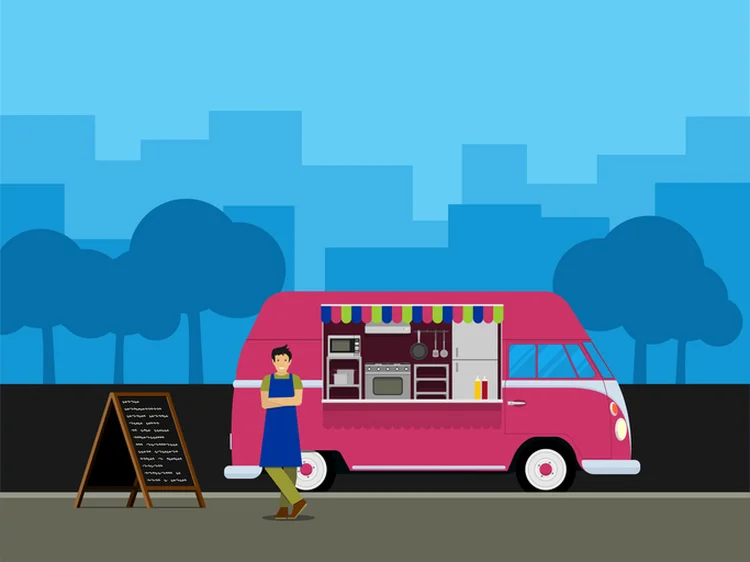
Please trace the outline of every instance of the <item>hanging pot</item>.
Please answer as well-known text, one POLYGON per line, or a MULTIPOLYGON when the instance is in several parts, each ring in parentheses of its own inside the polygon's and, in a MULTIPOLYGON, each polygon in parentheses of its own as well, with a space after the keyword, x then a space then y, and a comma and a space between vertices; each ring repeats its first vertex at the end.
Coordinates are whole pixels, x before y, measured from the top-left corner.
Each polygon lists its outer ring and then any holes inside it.
POLYGON ((411 346, 410 353, 413 359, 417 360, 421 360, 425 358, 428 354, 428 350, 426 345, 421 342, 421 331, 417 331, 418 341, 411 346))

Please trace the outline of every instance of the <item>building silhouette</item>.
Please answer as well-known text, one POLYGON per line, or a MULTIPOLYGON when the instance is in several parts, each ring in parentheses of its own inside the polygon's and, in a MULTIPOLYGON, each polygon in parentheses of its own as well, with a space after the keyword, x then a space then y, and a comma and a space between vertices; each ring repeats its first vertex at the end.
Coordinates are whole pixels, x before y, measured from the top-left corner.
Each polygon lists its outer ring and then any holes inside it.
POLYGON ((353 290, 551 290, 553 273, 558 260, 571 246, 585 239, 604 236, 609 231, 607 219, 579 219, 543 218, 540 205, 453 205, 449 207, 448 245, 442 248, 328 248, 326 256, 326 290, 338 291, 353 290))
POLYGON ((634 216, 654 214, 654 185, 663 182, 750 182, 750 117, 696 117, 686 119, 686 149, 684 154, 664 155, 600 155, 597 160, 597 182, 593 184, 527 184, 527 147, 520 145, 468 145, 463 147, 463 204, 543 204, 545 216, 584 217, 601 216, 610 218, 612 227, 634 216))
POLYGON ((0 235, 2 239, 1 244, 5 244, 9 239, 26 230, 39 229, 46 229, 64 233, 65 218, 64 213, 64 186, 56 184, 0 184, 0 235))
POLYGON ((141 217, 160 203, 179 198, 198 198, 218 206, 295 206, 295 286, 299 289, 315 289, 324 286, 324 254, 326 246, 341 245, 342 239, 353 246, 394 245, 440 246, 445 243, 446 227, 444 222, 412 222, 412 169, 408 166, 309 166, 302 163, 301 112, 210 112, 208 138, 201 140, 144 140, 141 144, 141 159, 128 161, 95 160, 93 119, 89 117, 47 117, 1 116, 5 145, 13 147, 2 155, 4 181, 47 182, 52 177, 66 186, 66 233, 75 239, 129 238, 141 217))
MULTIPOLYGON (((703 343, 690 344, 687 351, 688 356, 686 377, 688 382, 712 382, 711 378, 728 381, 733 380, 748 382, 746 362, 750 347, 750 227, 747 216, 750 211, 750 183, 677 183, 656 185, 656 214, 678 222, 690 232, 701 247, 706 265, 715 270, 724 280, 730 300, 736 303, 743 315, 743 329, 738 338, 729 346, 713 348, 703 343)), ((736 151, 737 156, 750 154, 750 142, 736 151)), ((715 157, 717 161, 728 156, 723 153, 715 157)))
MULTIPOLYGON (((462 205, 450 205, 448 221, 414 221, 411 166, 312 166, 303 163, 301 116, 299 112, 210 112, 208 138, 191 140, 146 140, 141 143, 141 159, 124 161, 96 160, 94 118, 85 116, 2 116, 2 242, 30 227, 63 231, 83 246, 115 256, 124 251, 139 220, 156 205, 178 198, 198 198, 222 208, 233 220, 251 222, 269 231, 281 245, 287 259, 288 278, 284 290, 357 289, 402 290, 550 290, 555 263, 566 250, 583 239, 604 236, 610 228, 632 216, 657 213, 677 221, 689 229, 703 249, 707 265, 723 275, 731 296, 748 318, 747 280, 737 248, 748 238, 742 209, 748 208, 747 187, 750 180, 750 117, 688 118, 684 154, 599 156, 596 184, 530 185, 527 180, 527 150, 525 145, 465 145, 462 150, 462 205)), ((187 375, 187 335, 185 321, 167 341, 152 342, 135 335, 126 339, 126 383, 185 382, 187 375)), ((114 365, 111 336, 81 341, 57 327, 58 382, 108 382, 114 365)), ((254 319, 230 320, 203 313, 205 382, 231 382, 241 345, 254 319)), ((732 346, 714 349, 695 343, 688 350, 688 381, 712 383, 719 372, 724 382, 747 381, 747 374, 738 373, 739 355, 748 345, 747 328, 732 346)), ((26 329, 2 338, 2 382, 41 382, 41 339, 26 329)), ((592 334, 621 379, 627 382, 632 372, 632 341, 622 330, 592 334)), ((675 345, 667 343, 649 350, 649 375, 652 382, 674 382, 675 345)))

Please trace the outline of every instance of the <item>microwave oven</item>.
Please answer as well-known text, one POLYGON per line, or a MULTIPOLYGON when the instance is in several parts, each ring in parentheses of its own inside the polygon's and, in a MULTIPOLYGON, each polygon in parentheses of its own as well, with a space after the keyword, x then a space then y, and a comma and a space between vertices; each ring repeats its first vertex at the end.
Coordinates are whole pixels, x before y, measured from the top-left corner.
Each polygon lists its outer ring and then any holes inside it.
POLYGON ((345 335, 335 335, 331 336, 328 336, 328 353, 329 357, 349 358, 356 358, 360 357, 361 339, 360 335, 353 335, 349 336, 345 335))

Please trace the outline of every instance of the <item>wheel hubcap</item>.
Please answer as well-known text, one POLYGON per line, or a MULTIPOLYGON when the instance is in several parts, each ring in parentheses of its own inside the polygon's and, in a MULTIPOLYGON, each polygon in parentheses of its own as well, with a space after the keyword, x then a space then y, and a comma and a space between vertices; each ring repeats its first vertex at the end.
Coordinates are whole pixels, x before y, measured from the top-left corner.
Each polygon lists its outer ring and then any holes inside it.
POLYGON ((546 462, 541 464, 539 467, 539 472, 541 476, 546 477, 550 476, 553 472, 553 467, 550 463, 546 462))
POLYGON ((302 457, 302 465, 298 468, 297 473, 296 487, 304 491, 309 491, 314 490, 322 485, 326 479, 328 468, 325 460, 321 454, 317 452, 303 452, 302 457))
POLYGON ((554 490, 562 484, 567 474, 567 466, 563 457, 556 451, 549 449, 542 449, 533 453, 527 460, 525 468, 525 474, 528 481, 534 488, 543 491, 547 491, 554 490))

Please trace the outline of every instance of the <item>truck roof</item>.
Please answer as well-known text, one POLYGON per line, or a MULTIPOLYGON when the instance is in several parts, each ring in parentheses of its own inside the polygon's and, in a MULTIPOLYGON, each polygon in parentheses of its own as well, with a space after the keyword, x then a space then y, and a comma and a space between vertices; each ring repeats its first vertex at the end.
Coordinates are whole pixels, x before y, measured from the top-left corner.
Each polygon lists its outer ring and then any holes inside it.
POLYGON ((503 338, 512 340, 559 339, 584 340, 589 338, 570 306, 562 297, 551 292, 356 292, 293 291, 277 293, 266 300, 249 335, 249 339, 285 339, 292 340, 321 339, 321 306, 372 305, 504 305, 503 338))

